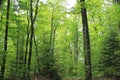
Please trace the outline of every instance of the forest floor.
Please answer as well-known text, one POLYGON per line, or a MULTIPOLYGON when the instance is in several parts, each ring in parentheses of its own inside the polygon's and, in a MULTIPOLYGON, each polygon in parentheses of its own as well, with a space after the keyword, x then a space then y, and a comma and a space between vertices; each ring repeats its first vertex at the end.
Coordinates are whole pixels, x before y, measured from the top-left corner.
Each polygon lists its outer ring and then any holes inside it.
POLYGON ((50 80, 48 79, 47 79, 41 76, 37 77, 33 77, 32 80, 50 80))
POLYGON ((114 80, 116 79, 108 78, 104 78, 100 77, 102 78, 95 78, 92 80, 114 80))
MULTIPOLYGON (((104 78, 96 78, 94 79, 92 80, 114 80, 116 79, 104 78)), ((82 79, 63 79, 66 80, 84 80, 82 79)))
MULTIPOLYGON (((116 80, 114 79, 108 78, 104 78, 100 77, 102 78, 95 78, 92 80, 116 80)), ((36 77, 31 80, 48 80, 50 79, 40 78, 36 77)), ((62 79, 65 80, 83 80, 79 78, 73 78, 75 79, 71 78, 68 78, 70 79, 62 79)))

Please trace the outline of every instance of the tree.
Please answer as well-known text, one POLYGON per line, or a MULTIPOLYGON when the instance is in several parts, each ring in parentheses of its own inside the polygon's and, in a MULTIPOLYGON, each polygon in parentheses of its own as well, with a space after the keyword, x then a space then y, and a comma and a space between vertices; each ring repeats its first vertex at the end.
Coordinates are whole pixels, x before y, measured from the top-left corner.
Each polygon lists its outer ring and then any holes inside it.
MULTIPOLYGON (((33 43, 34 31, 34 26, 38 12, 38 6, 39 0, 36 1, 35 9, 36 7, 35 11, 35 15, 33 17, 33 0, 30 0, 30 34, 31 32, 30 37, 30 41, 29 50, 28 63, 28 68, 29 72, 31 69, 30 68, 31 64, 32 52, 33 43)), ((28 76, 30 77, 30 73, 28 76)))
POLYGON ((39 50, 41 50, 41 55, 43 56, 40 56, 40 61, 41 65, 44 65, 40 68, 42 68, 40 72, 40 74, 48 78, 56 80, 60 80, 60 76, 58 72, 59 72, 59 68, 57 64, 56 63, 56 56, 55 56, 56 54, 55 49, 56 35, 57 29, 60 25, 61 18, 59 9, 61 9, 59 1, 49 1, 47 5, 48 6, 45 6, 46 11, 49 10, 50 10, 51 14, 52 15, 48 15, 43 14, 45 15, 43 19, 46 18, 46 16, 49 17, 48 21, 51 22, 47 24, 47 21, 46 23, 42 29, 43 37, 42 36, 43 40, 42 40, 43 42, 42 43, 43 47, 39 50), (47 32, 45 31, 48 30, 47 32))
POLYGON ((89 34, 88 23, 87 18, 87 14, 85 4, 85 0, 80 0, 81 4, 81 13, 82 17, 83 31, 84 41, 84 45, 85 59, 85 65, 86 71, 85 69, 86 75, 86 79, 84 80, 92 80, 92 76, 91 67, 91 60, 90 49, 90 45, 89 34))
POLYGON ((120 73, 119 69, 120 71, 119 63, 120 65, 119 59, 120 61, 120 53, 119 55, 120 51, 119 49, 120 45, 119 42, 120 44, 118 33, 113 30, 113 31, 108 32, 104 39, 103 44, 102 42, 103 45, 101 53, 101 57, 99 63, 100 61, 100 70, 104 72, 104 76, 109 77, 116 77, 116 79, 119 75, 120 77, 120 73))
POLYGON ((10 0, 7 0, 7 8, 6 19, 6 23, 5 32, 4 45, 4 50, 2 60, 2 64, 1 68, 0 79, 3 80, 4 80, 4 76, 6 67, 6 62, 7 52, 8 38, 8 31, 9 23, 9 19, 10 5, 10 0))
POLYGON ((35 79, 46 80, 52 79, 55 80, 68 80, 82 78, 86 80, 92 80, 92 76, 93 74, 93 79, 97 79, 97 77, 101 77, 101 80, 105 78, 102 76, 112 76, 116 78, 120 76, 120 57, 119 52, 120 54, 119 46, 120 48, 119 39, 119 35, 116 31, 120 30, 120 13, 119 15, 120 9, 119 0, 77 0, 73 7, 69 8, 66 6, 72 6, 73 3, 71 2, 76 0, 11 0, 11 4, 6 1, 0 0, 0 54, 0 65, 1 71, 0 76, 6 80, 25 80, 30 79, 34 80, 35 79), (7 4, 7 9, 5 8, 7 4), (10 15, 10 20, 9 18, 10 15))

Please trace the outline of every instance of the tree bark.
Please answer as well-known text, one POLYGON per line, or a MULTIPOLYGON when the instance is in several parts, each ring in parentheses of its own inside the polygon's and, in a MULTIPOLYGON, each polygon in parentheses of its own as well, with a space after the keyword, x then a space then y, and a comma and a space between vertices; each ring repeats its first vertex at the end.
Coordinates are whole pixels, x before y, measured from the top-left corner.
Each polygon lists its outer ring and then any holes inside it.
POLYGON ((39 52, 37 46, 36 38, 34 34, 34 42, 36 53, 36 58, 38 71, 40 74, 40 69, 39 64, 40 66, 39 61, 39 52))
POLYGON ((86 76, 85 80, 92 80, 92 76, 91 65, 91 59, 90 50, 90 46, 89 33, 88 25, 87 14, 85 4, 85 0, 80 0, 81 4, 81 10, 82 18, 83 30, 84 42, 84 46, 85 60, 85 72, 86 76))
POLYGON ((31 21, 30 28, 30 34, 31 32, 30 37, 30 43, 29 50, 28 63, 28 70, 30 71, 31 60, 32 54, 32 47, 33 43, 34 31, 34 23, 35 23, 38 12, 38 4, 39 0, 37 0, 36 5, 35 16, 33 16, 33 6, 32 8, 33 4, 32 6, 33 0, 30 0, 30 23, 31 21))
POLYGON ((30 42, 29 51, 28 64, 28 70, 30 70, 31 59, 32 55, 32 47, 33 39, 34 29, 33 24, 34 26, 33 19, 33 13, 32 0, 30 0, 30 17, 31 21, 30 30, 31 31, 30 38, 30 42))
POLYGON ((79 22, 79 18, 78 20, 76 16, 75 20, 76 18, 75 29, 75 39, 74 43, 75 47, 75 62, 77 66, 78 57, 79 53, 79 48, 78 44, 79 40, 78 37, 79 39, 78 32, 78 23, 76 22, 79 22))
POLYGON ((54 49, 55 39, 55 35, 57 27, 58 26, 54 26, 54 5, 52 11, 51 23, 51 27, 50 40, 50 53, 52 56, 53 58, 54 56, 54 49))
POLYGON ((4 76, 6 65, 6 61, 7 53, 7 49, 8 45, 7 47, 8 39, 8 31, 9 23, 9 19, 10 5, 10 0, 8 0, 7 3, 7 7, 6 20, 6 25, 5 32, 4 45, 4 49, 2 63, 0 76, 0 80, 4 80, 4 76))
POLYGON ((0 0, 0 7, 2 4, 2 0, 0 0))

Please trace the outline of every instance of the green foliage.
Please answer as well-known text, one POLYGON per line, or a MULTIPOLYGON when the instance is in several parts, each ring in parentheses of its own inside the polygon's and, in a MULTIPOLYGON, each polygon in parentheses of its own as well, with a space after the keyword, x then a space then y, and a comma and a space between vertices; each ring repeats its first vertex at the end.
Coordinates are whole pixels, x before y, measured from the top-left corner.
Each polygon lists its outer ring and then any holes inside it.
MULTIPOLYGON (((7 61, 6 65, 5 78, 9 80, 13 80, 13 78, 17 80, 28 79, 29 79, 29 74, 31 77, 42 76, 48 78, 46 79, 56 80, 60 80, 67 77, 70 78, 80 78, 84 79, 85 77, 84 55, 83 40, 83 36, 81 14, 81 5, 80 0, 76 0, 77 3, 70 9, 68 10, 66 7, 67 0, 46 0, 46 2, 40 1, 38 4, 38 12, 34 26, 34 34, 33 39, 31 65, 30 64, 31 70, 28 70, 28 58, 30 43, 30 33, 31 35, 30 29, 31 31, 30 24, 31 26, 30 19, 30 1, 28 0, 11 0, 10 11, 10 15, 8 34, 8 42, 7 61), (53 41, 52 44, 50 42, 51 30, 51 25, 53 25, 53 29, 57 29, 56 30, 55 34, 51 33, 55 36, 55 38, 51 37, 53 41), (25 56, 27 53, 26 61, 25 63, 25 56), (52 24, 52 19, 53 17, 53 22, 52 24), (52 12, 53 12, 53 16, 52 17, 52 12), (75 51, 78 50, 78 53, 75 51)), ((120 25, 119 27, 120 21, 120 5, 116 3, 117 4, 113 4, 111 0, 86 0, 86 2, 85 6, 87 10, 87 15, 88 19, 89 29, 91 45, 91 53, 93 77, 99 77, 104 75, 104 73, 107 73, 107 76, 120 76, 120 52, 119 47, 120 49, 119 35, 120 25)), ((6 22, 6 11, 7 13, 6 6, 7 0, 3 1, 2 5, 0 7, 0 67, 1 67, 3 55, 4 47, 4 38, 6 22)), ((35 16, 36 4, 37 0, 33 0, 33 16, 35 16)))
POLYGON ((100 64, 101 68, 100 69, 104 72, 104 76, 119 76, 120 75, 119 70, 120 66, 119 68, 120 64, 119 66, 120 62, 119 64, 120 56, 120 50, 119 49, 120 45, 119 42, 120 44, 118 33, 114 31, 111 31, 106 34, 108 35, 106 35, 104 40, 102 44, 103 44, 103 46, 101 52, 100 64))

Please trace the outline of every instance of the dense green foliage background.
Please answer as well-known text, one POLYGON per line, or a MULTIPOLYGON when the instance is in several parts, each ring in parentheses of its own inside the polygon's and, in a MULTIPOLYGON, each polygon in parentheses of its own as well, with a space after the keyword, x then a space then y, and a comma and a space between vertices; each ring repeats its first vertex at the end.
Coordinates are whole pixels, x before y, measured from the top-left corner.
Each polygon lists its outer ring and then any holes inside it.
MULTIPOLYGON (((43 80, 47 79, 56 80, 67 79, 76 78, 80 78, 84 80, 85 76, 85 72, 86 68, 84 64, 84 50, 83 31, 81 15, 81 5, 80 0, 77 0, 75 4, 72 8, 68 9, 66 6, 67 4, 67 0, 48 0, 44 1, 38 0, 32 0, 32 15, 34 19, 36 17, 35 21, 31 19, 31 9, 29 0, 10 0, 9 22, 8 31, 8 39, 7 44, 8 48, 6 52, 7 57, 6 58, 5 79, 10 80, 28 80, 30 76, 31 79, 37 77, 43 79, 43 80), (33 38, 32 40, 33 44, 31 49, 30 47, 30 41, 31 43, 30 37, 32 28, 30 27, 33 21, 33 38), (32 52, 31 63, 29 67, 29 55, 32 48, 32 52)), ((91 46, 91 53, 92 69, 93 79, 97 77, 111 77, 116 78, 120 77, 120 34, 120 6, 119 1, 115 0, 86 0, 85 6, 87 10, 87 14, 89 30, 91 46)), ((7 7, 7 0, 1 2, 0 5, 0 59, 0 67, 1 69, 4 52, 4 48, 3 50, 5 39, 4 41, 5 35, 4 37, 5 32, 7 7)))

